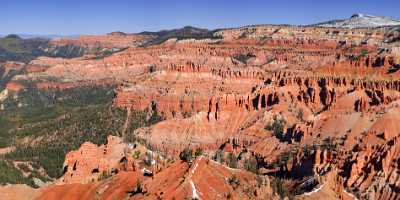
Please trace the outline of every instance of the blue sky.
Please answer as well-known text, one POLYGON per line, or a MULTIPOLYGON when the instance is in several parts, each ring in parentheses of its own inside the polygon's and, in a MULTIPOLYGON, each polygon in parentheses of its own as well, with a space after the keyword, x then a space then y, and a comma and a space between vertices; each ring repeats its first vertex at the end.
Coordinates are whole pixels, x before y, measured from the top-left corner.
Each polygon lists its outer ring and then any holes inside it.
POLYGON ((354 13, 365 13, 374 15, 394 17, 400 19, 400 0, 276 0, 0 0, 0 34, 18 33, 71 35, 76 34, 101 34, 114 31, 135 32, 177 28, 187 25, 212 29, 226 27, 235 27, 252 24, 309 24, 333 19, 348 18, 354 13))

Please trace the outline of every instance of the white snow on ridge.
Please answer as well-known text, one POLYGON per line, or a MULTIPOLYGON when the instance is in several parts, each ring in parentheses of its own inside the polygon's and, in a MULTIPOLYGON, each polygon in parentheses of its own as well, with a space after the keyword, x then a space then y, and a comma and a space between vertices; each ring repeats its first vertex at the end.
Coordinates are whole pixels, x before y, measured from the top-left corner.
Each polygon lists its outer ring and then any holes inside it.
POLYGON ((203 157, 201 155, 199 159, 198 160, 198 162, 197 162, 196 162, 195 166, 192 170, 191 173, 194 174, 198 166, 198 163, 199 162, 201 161, 203 157))
POLYGON ((323 184, 321 185, 317 188, 311 191, 311 192, 306 193, 302 194, 305 196, 309 196, 320 191, 325 185, 326 184, 323 184))
POLYGON ((197 191, 193 182, 194 181, 190 181, 190 182, 192 189, 192 198, 195 199, 200 199, 198 193, 197 195, 197 191))
POLYGON ((340 20, 334 20, 317 24, 315 25, 318 26, 322 27, 341 28, 370 28, 386 26, 400 26, 400 20, 392 19, 387 17, 383 17, 364 14, 354 14, 354 15, 349 18, 350 19, 340 20))

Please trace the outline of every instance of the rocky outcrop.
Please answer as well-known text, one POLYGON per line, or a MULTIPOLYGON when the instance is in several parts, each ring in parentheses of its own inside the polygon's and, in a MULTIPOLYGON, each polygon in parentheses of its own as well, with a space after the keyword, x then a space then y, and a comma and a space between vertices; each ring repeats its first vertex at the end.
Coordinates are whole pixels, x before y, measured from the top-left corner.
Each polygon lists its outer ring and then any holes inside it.
POLYGON ((17 82, 9 82, 8 84, 7 82, 6 88, 8 91, 13 92, 18 92, 24 89, 25 87, 21 84, 17 82))
POLYGON ((350 172, 346 184, 348 187, 357 188, 357 190, 363 198, 391 199, 397 196, 397 191, 399 187, 399 183, 397 180, 399 167, 396 162, 398 158, 398 150, 397 148, 398 138, 394 138, 383 144, 375 146, 371 145, 367 145, 364 149, 360 149, 357 154, 353 157, 350 172))
POLYGON ((163 171, 155 175, 153 179, 149 179, 144 182, 144 188, 146 188, 146 195, 136 195, 131 199, 153 199, 157 198, 172 199, 199 198, 200 199, 222 199, 226 198, 239 199, 279 199, 273 192, 270 186, 270 180, 261 177, 257 178, 254 174, 241 170, 232 170, 216 162, 200 156, 190 165, 186 163, 178 161, 163 171))
MULTIPOLYGON (((125 147, 126 149, 126 144, 124 144, 120 138, 113 136, 109 136, 107 144, 99 146, 95 144, 89 142, 83 143, 78 150, 69 152, 65 157, 64 166, 64 174, 58 181, 59 184, 72 183, 86 183, 97 180, 99 176, 103 173, 109 174, 111 171, 120 169, 121 163, 123 163, 126 158, 124 152, 125 147)), ((132 163, 125 163, 127 169, 133 170, 132 163)))

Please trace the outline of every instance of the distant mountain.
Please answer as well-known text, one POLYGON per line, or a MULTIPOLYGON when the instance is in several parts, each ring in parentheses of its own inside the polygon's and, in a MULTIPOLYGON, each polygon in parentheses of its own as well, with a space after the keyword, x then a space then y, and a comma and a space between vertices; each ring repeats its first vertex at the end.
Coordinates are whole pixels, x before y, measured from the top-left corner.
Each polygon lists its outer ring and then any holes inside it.
POLYGON ((43 37, 34 37, 24 38, 23 36, 15 34, 11 34, 1 37, 0 38, 0 63, 6 61, 11 61, 28 62, 35 58, 39 56, 64 57, 67 58, 78 57, 82 56, 81 51, 81 47, 73 45, 66 45, 68 46, 52 49, 51 49, 50 39, 43 37))
POLYGON ((147 35, 153 35, 157 37, 153 40, 152 40, 145 45, 148 45, 159 44, 172 38, 183 39, 191 39, 189 38, 199 39, 214 38, 213 34, 214 32, 207 29, 198 28, 190 26, 185 26, 185 27, 178 29, 167 30, 163 30, 156 32, 142 32, 138 34, 147 35))
POLYGON ((33 34, 16 34, 20 37, 24 39, 39 38, 51 39, 56 38, 64 37, 65 36, 58 35, 54 35, 48 34, 50 35, 33 34))
POLYGON ((9 60, 13 61, 28 62, 38 56, 42 56, 46 54, 42 49, 48 45, 48 39, 38 38, 24 39, 19 36, 15 34, 10 34, 0 39, 0 62, 9 60))
POLYGON ((348 19, 337 20, 333 20, 316 24, 312 25, 315 26, 323 27, 342 28, 372 28, 379 27, 396 26, 400 25, 400 20, 398 20, 387 17, 376 16, 364 14, 354 14, 348 19))
MULTIPOLYGON (((24 39, 41 38, 46 39, 63 38, 72 38, 80 36, 78 35, 73 35, 67 36, 51 34, 14 34, 17 35, 21 38, 24 39)), ((0 37, 4 37, 8 35, 5 34, 0 34, 0 37)))

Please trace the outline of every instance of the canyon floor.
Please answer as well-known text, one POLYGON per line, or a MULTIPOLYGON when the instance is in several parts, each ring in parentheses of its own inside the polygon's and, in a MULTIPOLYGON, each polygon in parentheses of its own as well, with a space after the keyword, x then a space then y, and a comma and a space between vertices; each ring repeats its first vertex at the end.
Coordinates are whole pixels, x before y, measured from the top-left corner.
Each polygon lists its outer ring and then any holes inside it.
MULTIPOLYGON (((40 54, 28 60, 0 60, 0 199, 66 199, 286 199, 400 199, 400 29, 396 26, 368 28, 331 27, 326 24, 319 26, 259 25, 211 31, 189 27, 168 32, 149 32, 130 34, 115 32, 105 35, 55 39, 39 44, 40 54)), ((9 37, 7 41, 25 42, 21 38, 9 37)))

